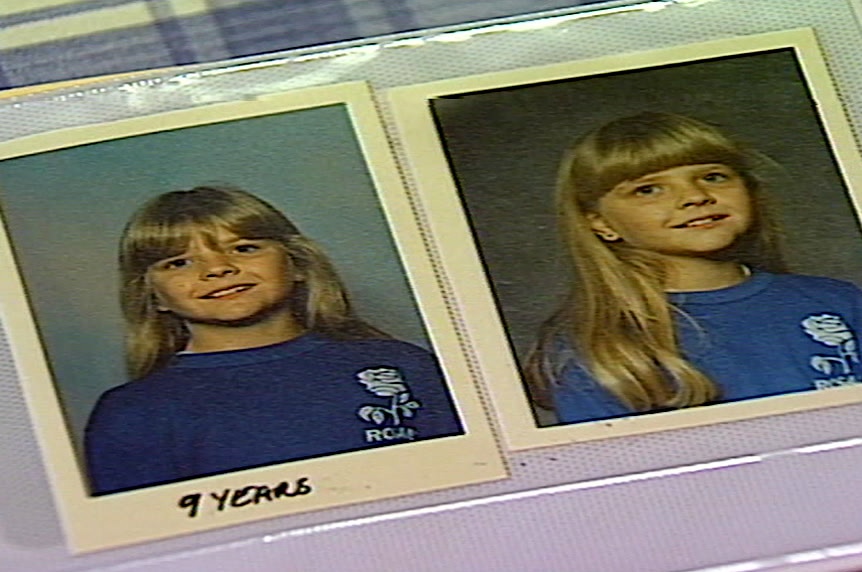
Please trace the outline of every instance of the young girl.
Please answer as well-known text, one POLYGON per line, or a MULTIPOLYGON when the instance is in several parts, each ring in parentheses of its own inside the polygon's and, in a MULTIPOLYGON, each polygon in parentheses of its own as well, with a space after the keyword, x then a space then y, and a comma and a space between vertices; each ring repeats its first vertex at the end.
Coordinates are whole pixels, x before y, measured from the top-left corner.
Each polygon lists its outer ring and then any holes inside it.
POLYGON ((86 453, 94 495, 293 460, 462 433, 435 358, 423 349, 391 338, 354 315, 344 288, 324 253, 271 205, 246 192, 229 188, 200 187, 163 194, 144 205, 129 221, 120 243, 121 301, 127 328, 127 365, 132 381, 104 393, 93 411, 86 431, 86 453))
POLYGON ((714 127, 690 118, 661 113, 644 113, 610 122, 577 141, 561 166, 557 200, 560 224, 574 270, 574 280, 565 302, 542 326, 538 342, 527 360, 526 377, 538 404, 554 409, 562 424, 859 383, 862 378, 857 339, 862 317, 862 292, 852 284, 831 279, 787 274, 780 250, 777 228, 767 211, 760 183, 753 172, 757 157, 714 127))

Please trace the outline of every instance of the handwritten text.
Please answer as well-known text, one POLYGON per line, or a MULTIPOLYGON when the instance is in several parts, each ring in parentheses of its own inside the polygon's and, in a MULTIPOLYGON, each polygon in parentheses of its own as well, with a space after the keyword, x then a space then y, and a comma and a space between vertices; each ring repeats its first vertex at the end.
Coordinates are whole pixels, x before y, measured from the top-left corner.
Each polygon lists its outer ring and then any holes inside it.
POLYGON ((239 508, 251 505, 257 505, 264 501, 269 502, 284 498, 289 498, 306 495, 314 491, 307 477, 301 477, 294 482, 284 481, 273 487, 266 485, 250 485, 235 489, 226 488, 219 492, 199 493, 192 493, 182 496, 178 502, 178 507, 188 511, 188 517, 193 518, 197 516, 205 503, 213 504, 216 511, 221 512, 228 508, 239 508))

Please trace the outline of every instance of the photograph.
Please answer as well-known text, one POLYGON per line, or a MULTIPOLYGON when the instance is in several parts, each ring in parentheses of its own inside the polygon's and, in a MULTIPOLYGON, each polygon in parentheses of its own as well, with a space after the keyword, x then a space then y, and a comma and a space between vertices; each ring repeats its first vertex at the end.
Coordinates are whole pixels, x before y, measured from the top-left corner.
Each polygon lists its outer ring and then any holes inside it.
POLYGON ((444 81, 392 90, 389 98, 417 173, 417 186, 439 238, 442 258, 460 298, 509 446, 518 449, 693 426, 862 401, 862 365, 858 351, 862 320, 862 238, 852 185, 862 173, 857 147, 811 30, 796 30, 444 81))
POLYGON ((0 264, 9 280, 0 293, 0 310, 72 549, 83 552, 252 520, 503 478, 506 473, 384 134, 367 86, 358 81, 55 132, 0 144, 0 205, 5 233, 0 237, 0 264), (133 523, 122 517, 131 511, 147 513, 133 523))

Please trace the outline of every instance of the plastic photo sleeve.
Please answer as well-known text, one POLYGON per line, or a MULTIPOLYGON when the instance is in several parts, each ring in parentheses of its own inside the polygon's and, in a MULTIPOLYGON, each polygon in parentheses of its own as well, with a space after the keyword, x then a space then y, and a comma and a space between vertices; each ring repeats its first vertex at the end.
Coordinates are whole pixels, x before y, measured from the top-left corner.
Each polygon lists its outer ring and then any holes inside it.
MULTIPOLYGON (((582 422, 561 422, 553 407, 540 407, 532 400, 523 375, 543 324, 567 298, 572 276, 553 199, 563 153, 588 132, 617 119, 648 113, 680 115, 716 127, 755 150, 760 160, 759 184, 784 232, 786 258, 793 272, 862 284, 862 245, 857 214, 862 163, 812 30, 801 29, 447 80, 393 89, 388 94, 418 190, 484 372, 510 448, 518 449, 722 422, 856 402, 862 399, 856 334, 845 318, 825 307, 794 318, 793 343, 759 334, 758 323, 738 322, 738 340, 769 350, 770 344, 801 344, 798 375, 805 378, 804 386, 763 389, 763 394, 674 411, 601 416, 582 422)), ((765 360, 732 366, 761 373, 756 383, 786 374, 765 360)), ((677 222, 677 226, 717 226, 726 213, 715 212, 707 219, 677 222)), ((573 352, 565 334, 550 342, 564 356, 573 352)), ((542 366, 561 371, 571 361, 542 366)))
POLYGON ((71 549, 90 551, 259 519, 503 478, 504 468, 459 343, 367 87, 359 81, 61 131, 11 141, 0 146, 0 197, 4 226, 0 241, 0 307, 71 549), (247 336, 275 319, 290 319, 297 333, 286 342, 258 347, 247 336), (205 332, 225 334, 216 345, 194 347, 205 332), (122 273, 116 258, 122 249, 122 273))

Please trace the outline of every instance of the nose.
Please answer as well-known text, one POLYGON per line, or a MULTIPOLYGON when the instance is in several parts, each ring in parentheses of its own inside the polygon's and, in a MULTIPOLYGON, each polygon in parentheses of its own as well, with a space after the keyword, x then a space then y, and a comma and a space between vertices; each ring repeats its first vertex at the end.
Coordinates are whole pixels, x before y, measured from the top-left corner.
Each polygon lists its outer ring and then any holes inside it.
POLYGON ((218 278, 234 274, 238 272, 238 268, 232 263, 229 257, 223 253, 213 251, 204 256, 202 270, 202 274, 205 279, 218 278))
POLYGON ((686 208, 694 206, 702 206, 716 203, 715 198, 706 190, 696 182, 689 182, 681 186, 679 193, 679 204, 681 208, 686 208))

